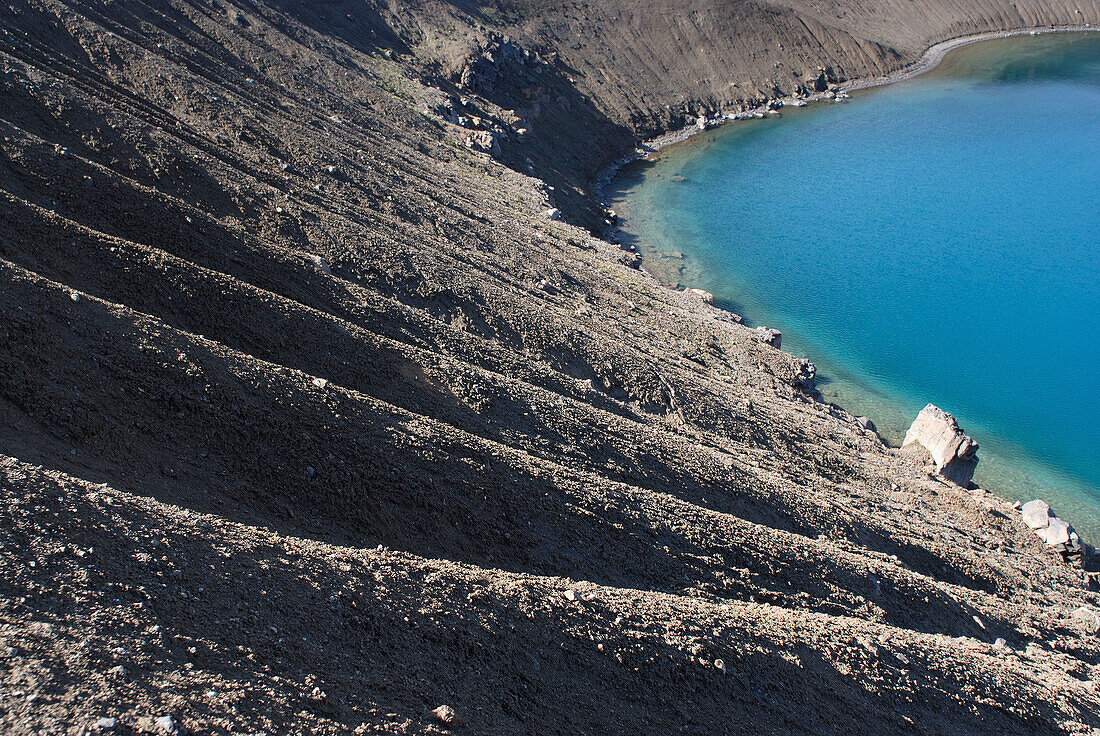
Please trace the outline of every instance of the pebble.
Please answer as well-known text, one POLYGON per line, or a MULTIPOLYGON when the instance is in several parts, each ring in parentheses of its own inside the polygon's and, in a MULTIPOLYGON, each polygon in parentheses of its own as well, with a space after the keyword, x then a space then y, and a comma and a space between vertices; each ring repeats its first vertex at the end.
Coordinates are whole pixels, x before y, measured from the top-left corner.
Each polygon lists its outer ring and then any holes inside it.
POLYGON ((564 593, 565 598, 570 601, 575 601, 577 598, 576 592, 571 589, 567 589, 564 593))
POLYGON ((94 728, 99 731, 112 731, 116 729, 118 725, 117 719, 112 717, 101 717, 95 721, 94 728))
POLYGON ((325 388, 328 382, 325 378, 314 378, 312 381, 313 385, 318 388, 325 388))

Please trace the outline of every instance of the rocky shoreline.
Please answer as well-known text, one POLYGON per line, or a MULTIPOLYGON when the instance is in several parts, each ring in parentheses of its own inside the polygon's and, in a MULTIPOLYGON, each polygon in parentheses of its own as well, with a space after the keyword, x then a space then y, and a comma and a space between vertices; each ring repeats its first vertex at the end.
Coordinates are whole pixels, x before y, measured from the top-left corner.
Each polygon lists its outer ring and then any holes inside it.
MULTIPOLYGON (((1050 27, 970 34, 949 39, 932 45, 914 62, 889 74, 871 78, 847 80, 829 86, 828 90, 808 95, 775 98, 755 107, 710 118, 699 118, 695 124, 648 139, 601 171, 596 180, 594 188, 599 201, 609 214, 601 237, 613 244, 619 243, 620 226, 616 212, 610 208, 606 195, 607 188, 624 166, 648 157, 664 149, 686 141, 703 132, 741 120, 762 119, 788 106, 799 107, 828 100, 840 102, 851 92, 875 88, 908 80, 936 69, 951 51, 973 43, 1014 37, 1044 35, 1054 33, 1094 33, 1100 30, 1087 24, 1078 26, 1050 27)), ((1091 545, 1083 545, 1071 526, 1050 514, 1060 524, 1067 524, 1069 532, 1050 545, 1080 567, 1084 567, 1095 551, 1091 545), (1069 547, 1070 532, 1078 540, 1069 547)), ((965 471, 955 471, 955 463, 936 461, 935 471, 947 479, 965 488, 969 487, 977 457, 972 451, 965 471)), ((902 443, 903 448, 921 434, 920 426, 926 420, 924 411, 914 421, 902 443)), ((671 288, 707 294, 711 304, 714 297, 688 283, 678 283, 671 288)), ((925 411, 932 409, 944 415, 957 432, 946 434, 962 436, 953 417, 930 405, 925 411)), ((631 247, 639 268, 645 270, 646 261, 641 251, 631 247)), ((779 334, 776 330, 759 327, 757 329, 779 334)), ((1043 500, 1033 502, 1049 510, 1043 500)), ((873 430, 873 418, 864 418, 873 430)), ((935 453, 927 442, 921 442, 930 452, 935 453)), ((743 315, 732 315, 738 321, 743 321, 743 315)), ((780 344, 776 341, 768 344, 778 348, 780 344)), ((1041 537, 1047 525, 1038 530, 1041 537)), ((988 489, 978 489, 983 493, 989 493, 988 489)))
POLYGON ((894 72, 881 76, 848 80, 830 85, 830 89, 811 94, 784 96, 768 99, 757 106, 709 118, 699 118, 694 124, 647 139, 603 168, 594 180, 594 191, 599 202, 607 208, 606 189, 623 167, 668 147, 685 141, 696 135, 735 121, 762 118, 787 106, 800 107, 817 102, 842 100, 848 93, 887 85, 910 79, 935 69, 949 52, 963 46, 989 40, 1056 33, 1100 32, 1100 28, 1085 25, 1058 27, 1043 27, 1023 30, 988 32, 965 35, 939 42, 928 48, 919 59, 894 72))

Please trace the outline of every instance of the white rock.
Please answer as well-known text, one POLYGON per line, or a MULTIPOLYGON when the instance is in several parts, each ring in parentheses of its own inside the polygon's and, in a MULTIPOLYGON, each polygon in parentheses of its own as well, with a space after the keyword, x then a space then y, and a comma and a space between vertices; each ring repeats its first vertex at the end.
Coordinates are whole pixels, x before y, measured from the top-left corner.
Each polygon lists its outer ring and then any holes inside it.
POLYGON ((1041 500, 1037 499, 1022 505, 1021 512, 1023 520, 1030 528, 1035 530, 1044 528, 1048 526, 1050 520, 1051 514, 1049 505, 1041 500))
POLYGON ((1049 521, 1048 526, 1044 528, 1036 530, 1036 533, 1050 546, 1064 545, 1069 543, 1070 539, 1071 528, 1069 524, 1063 520, 1057 517, 1052 517, 1049 521))
POLYGON ((165 715, 157 718, 155 721, 154 725, 157 730, 162 733, 172 735, 176 734, 180 731, 171 715, 165 715))
POLYGON ((961 486, 965 487, 969 485, 978 461, 976 454, 979 445, 970 437, 963 433, 954 417, 930 403, 920 413, 905 435, 903 447, 916 443, 928 450, 934 460, 936 472, 946 479, 961 486))
POLYGON ((331 274, 330 266, 324 258, 315 254, 307 254, 306 259, 319 270, 327 274, 331 274))
POLYGON ((782 333, 778 330, 761 326, 756 328, 757 337, 762 342, 778 349, 781 348, 782 338, 782 333))
POLYGON ((1100 632, 1100 614, 1087 606, 1082 606, 1074 611, 1073 615, 1074 619, 1082 623, 1089 634, 1094 634, 1100 632))
POLYGON ((313 385, 318 388, 322 388, 322 389, 326 387, 328 382, 325 378, 315 378, 311 381, 313 385))
POLYGON ((561 211, 557 208, 551 208, 546 210, 544 214, 551 220, 559 220, 561 216, 561 211))
POLYGON ((690 288, 685 291, 700 298, 704 302, 708 304, 713 304, 715 300, 713 294, 705 290, 696 288, 690 288))

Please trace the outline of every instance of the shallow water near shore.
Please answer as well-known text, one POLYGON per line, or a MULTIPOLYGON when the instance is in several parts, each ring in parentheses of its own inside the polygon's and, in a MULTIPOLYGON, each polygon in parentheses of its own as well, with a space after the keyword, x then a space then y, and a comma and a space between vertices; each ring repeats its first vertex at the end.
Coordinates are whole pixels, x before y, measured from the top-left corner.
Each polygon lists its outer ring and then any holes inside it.
POLYGON ((1042 496, 1093 544, 1100 542, 1100 227, 1100 32, 989 40, 956 49, 933 72, 893 85, 855 93, 850 101, 784 109, 782 118, 737 122, 661 151, 656 160, 627 166, 609 188, 610 201, 623 219, 623 240, 639 246, 647 268, 664 280, 713 291, 721 306, 784 332, 784 349, 814 360, 825 399, 873 418, 886 440, 896 445, 921 407, 930 401, 951 412, 981 445, 977 482, 1004 497, 1025 501, 1042 496))

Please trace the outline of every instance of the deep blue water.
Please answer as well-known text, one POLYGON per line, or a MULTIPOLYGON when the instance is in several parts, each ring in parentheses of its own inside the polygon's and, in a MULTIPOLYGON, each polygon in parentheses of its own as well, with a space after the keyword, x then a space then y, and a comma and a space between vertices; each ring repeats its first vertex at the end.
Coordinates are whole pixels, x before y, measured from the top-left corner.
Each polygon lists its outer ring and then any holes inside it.
POLYGON ((613 203, 652 270, 668 279, 708 289, 735 312, 784 332, 784 347, 817 362, 826 398, 874 419, 894 443, 922 406, 930 401, 953 413, 982 446, 977 482, 1007 498, 1045 498, 1094 542, 1100 542, 1100 33, 1042 35, 978 43, 955 50, 936 71, 905 82, 857 94, 844 104, 822 103, 787 112, 779 119, 739 122, 663 151, 657 162, 632 165, 617 179, 613 203), (659 257, 659 253, 683 252, 684 262, 659 257))

